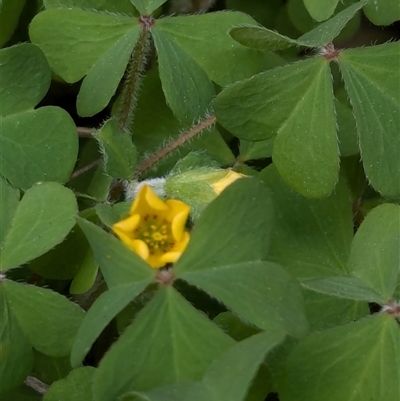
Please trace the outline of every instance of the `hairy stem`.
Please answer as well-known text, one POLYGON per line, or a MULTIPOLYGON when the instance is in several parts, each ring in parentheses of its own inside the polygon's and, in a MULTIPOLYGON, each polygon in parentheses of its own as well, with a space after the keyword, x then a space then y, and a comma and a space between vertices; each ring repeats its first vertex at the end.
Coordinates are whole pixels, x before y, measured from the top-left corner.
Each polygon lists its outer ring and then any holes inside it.
POLYGON ((142 174, 147 170, 151 168, 167 155, 175 150, 181 146, 185 143, 193 138, 204 130, 210 128, 216 121, 216 116, 212 115, 191 128, 180 135, 175 139, 170 142, 164 147, 140 164, 136 170, 136 176, 140 176, 142 174))
POLYGON ((133 119, 138 93, 140 89, 141 81, 145 68, 150 40, 150 28, 152 23, 150 22, 149 17, 141 17, 139 20, 141 24, 141 29, 138 40, 133 51, 130 63, 127 69, 122 95, 122 99, 118 117, 118 121, 119 129, 123 131, 129 131, 133 119))

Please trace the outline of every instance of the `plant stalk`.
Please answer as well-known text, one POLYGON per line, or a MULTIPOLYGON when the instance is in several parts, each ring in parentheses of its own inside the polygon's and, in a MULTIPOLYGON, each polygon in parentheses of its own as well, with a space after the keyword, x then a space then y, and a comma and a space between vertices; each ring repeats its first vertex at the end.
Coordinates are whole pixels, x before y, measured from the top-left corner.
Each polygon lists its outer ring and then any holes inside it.
POLYGON ((146 171, 151 168, 167 155, 175 150, 181 146, 185 143, 189 141, 204 130, 210 128, 216 121, 216 116, 212 115, 191 128, 187 131, 184 132, 175 139, 170 142, 164 147, 155 153, 138 166, 135 173, 137 177, 141 175, 146 171))
POLYGON ((137 102, 138 94, 140 89, 141 83, 147 60, 147 56, 150 46, 150 28, 149 24, 141 23, 141 29, 138 40, 134 48, 128 68, 125 76, 125 80, 122 93, 122 99, 120 109, 118 115, 118 125, 120 130, 128 132, 130 131, 130 127, 132 123, 137 102))

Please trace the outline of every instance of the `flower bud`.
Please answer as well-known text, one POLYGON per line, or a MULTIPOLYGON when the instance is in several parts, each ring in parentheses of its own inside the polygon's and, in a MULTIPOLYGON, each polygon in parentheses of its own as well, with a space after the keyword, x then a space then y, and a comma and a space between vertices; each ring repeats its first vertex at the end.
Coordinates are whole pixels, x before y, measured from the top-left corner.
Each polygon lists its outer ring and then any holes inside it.
POLYGON ((228 186, 239 178, 245 177, 244 175, 228 169, 218 169, 207 167, 203 167, 176 174, 166 178, 164 189, 167 197, 181 200, 191 206, 191 213, 193 218, 196 219, 205 207, 228 186))

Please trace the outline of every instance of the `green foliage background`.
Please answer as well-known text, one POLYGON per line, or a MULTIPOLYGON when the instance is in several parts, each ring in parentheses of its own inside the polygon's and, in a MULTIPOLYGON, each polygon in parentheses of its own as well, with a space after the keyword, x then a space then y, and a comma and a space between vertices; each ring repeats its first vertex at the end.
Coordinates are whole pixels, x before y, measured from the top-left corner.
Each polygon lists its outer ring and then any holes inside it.
POLYGON ((399 33, 400 7, 398 0, 269 0, 186 1, 147 0, 1 0, 0 5, 0 301, 0 397, 6 401, 265 401, 331 401, 344 400, 399 401, 400 395, 400 51, 399 33), (190 244, 173 268, 174 283, 161 283, 155 270, 108 232, 110 226, 125 215, 130 206, 124 190, 131 180, 170 177, 171 194, 190 203, 194 211, 190 244), (250 176, 233 183, 211 203, 199 185, 182 180, 181 172, 230 168, 250 176))

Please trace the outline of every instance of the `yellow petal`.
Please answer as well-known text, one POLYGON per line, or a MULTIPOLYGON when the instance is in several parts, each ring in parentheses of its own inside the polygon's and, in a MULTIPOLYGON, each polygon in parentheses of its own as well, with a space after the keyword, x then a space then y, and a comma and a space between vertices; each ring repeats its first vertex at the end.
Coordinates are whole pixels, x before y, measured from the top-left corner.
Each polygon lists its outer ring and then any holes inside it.
POLYGON ((144 241, 138 240, 133 240, 131 244, 131 249, 135 251, 140 257, 146 261, 149 257, 149 249, 147 245, 144 241))
POLYGON ((227 187, 235 181, 240 178, 242 178, 246 176, 244 175, 236 172, 232 170, 229 170, 227 174, 223 178, 212 184, 211 185, 216 193, 219 194, 227 187))
POLYGON ((160 258, 160 260, 164 262, 164 264, 170 263, 174 263, 179 259, 183 252, 186 248, 188 244, 190 239, 190 235, 188 232, 184 232, 181 241, 177 242, 174 247, 172 247, 170 251, 163 254, 160 258))
POLYGON ((180 241, 184 231, 185 227, 190 211, 190 207, 186 204, 180 201, 176 200, 167 200, 166 203, 170 209, 168 213, 167 218, 171 223, 171 229, 172 235, 175 241, 180 241))
POLYGON ((168 207, 166 205, 153 191, 148 185, 144 185, 140 190, 131 207, 130 212, 131 215, 136 214, 144 215, 147 214, 151 214, 168 211, 168 207))
POLYGON ((180 257, 182 254, 182 252, 172 252, 172 251, 164 254, 160 257, 160 261, 165 265, 168 263, 173 263, 177 261, 180 257))
POLYGON ((163 261, 160 255, 151 255, 147 258, 146 262, 153 268, 158 269, 164 267, 168 262, 163 261))
POLYGON ((138 227, 140 220, 140 215, 137 214, 130 216, 127 218, 116 223, 112 226, 112 230, 118 235, 121 233, 123 233, 133 238, 133 234, 135 229, 138 227))

